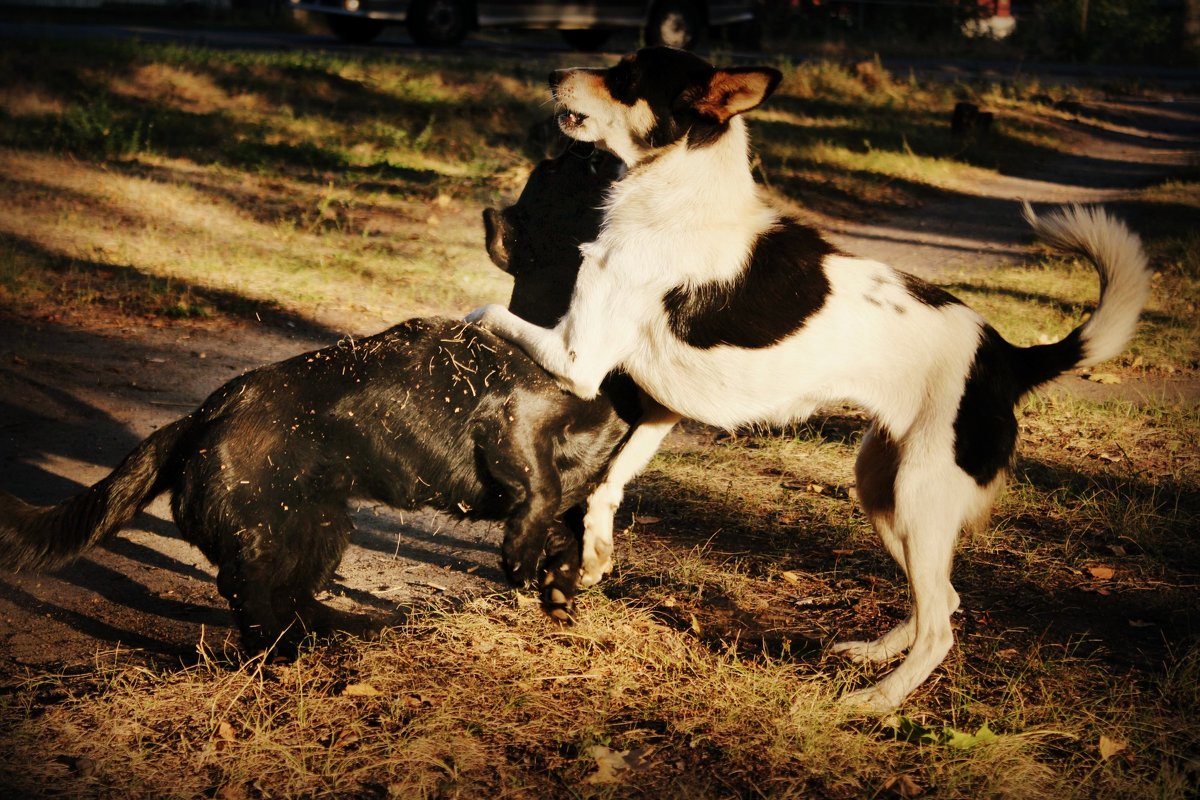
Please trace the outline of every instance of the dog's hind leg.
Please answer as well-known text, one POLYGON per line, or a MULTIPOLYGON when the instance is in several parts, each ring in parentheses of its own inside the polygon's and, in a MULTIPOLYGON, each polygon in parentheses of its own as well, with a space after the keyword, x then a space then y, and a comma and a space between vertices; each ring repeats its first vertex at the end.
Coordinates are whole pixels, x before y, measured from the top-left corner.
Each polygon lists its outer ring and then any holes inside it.
MULTIPOLYGON (((297 622, 298 631, 325 636, 340 632, 369 638, 378 632, 380 622, 370 615, 337 610, 317 600, 314 595, 322 589, 332 577, 346 550, 354 527, 344 505, 329 503, 307 507, 302 513, 291 515, 287 521, 287 549, 296 556, 289 575, 278 585, 273 594, 273 604, 277 619, 297 622)), ((301 500, 295 499, 296 507, 300 507, 301 500)))
POLYGON ((663 407, 642 394, 643 415, 618 454, 610 464, 603 481, 588 498, 582 545, 582 564, 579 580, 580 586, 587 587, 596 584, 612 569, 613 533, 613 517, 623 498, 624 487, 643 469, 658 450, 662 441, 680 419, 679 415, 663 407))
POLYGON ((989 490, 979 487, 973 479, 956 466, 946 446, 912 437, 889 445, 885 441, 865 442, 876 455, 888 456, 894 446, 897 465, 893 488, 893 508, 889 516, 876 504, 872 516, 884 543, 908 576, 913 605, 912 615, 894 630, 872 642, 851 642, 836 646, 833 650, 860 660, 878 661, 888 659, 907 649, 906 660, 874 686, 845 696, 846 704, 876 713, 893 709, 939 665, 954 644, 950 617, 960 601, 949 579, 956 540, 965 522, 990 500, 989 490), (930 452, 912 452, 914 443, 930 452))
MULTIPOLYGON (((856 488, 860 503, 888 552, 907 575, 908 569, 902 541, 893 528, 895 520, 895 484, 901 456, 899 445, 881 425, 874 423, 864 436, 855 464, 856 488)), ((915 617, 911 614, 907 620, 876 640, 843 642, 833 646, 832 651, 860 662, 883 662, 891 659, 911 646, 915 633, 915 617)))

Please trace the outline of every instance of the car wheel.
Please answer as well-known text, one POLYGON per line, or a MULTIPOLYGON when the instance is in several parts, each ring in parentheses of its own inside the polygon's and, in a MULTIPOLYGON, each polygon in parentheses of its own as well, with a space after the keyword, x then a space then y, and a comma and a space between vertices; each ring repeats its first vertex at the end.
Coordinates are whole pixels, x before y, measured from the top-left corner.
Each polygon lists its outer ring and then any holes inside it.
POLYGON ((587 52, 599 50, 611 37, 613 31, 605 29, 570 29, 560 31, 561 36, 566 43, 575 49, 587 52))
POLYGON ((350 43, 360 44, 372 41, 380 35, 386 26, 383 22, 367 18, 337 14, 327 14, 326 19, 327 25, 332 33, 341 40, 350 43))
POLYGON ((646 45, 663 45, 683 49, 688 49, 695 45, 703 32, 704 18, 696 3, 689 0, 664 0, 654 7, 647 21, 645 35, 646 45))
POLYGON ((464 0, 414 0, 409 7, 406 20, 407 27, 411 37, 418 44, 426 46, 446 46, 458 44, 464 39, 470 26, 469 8, 464 0))

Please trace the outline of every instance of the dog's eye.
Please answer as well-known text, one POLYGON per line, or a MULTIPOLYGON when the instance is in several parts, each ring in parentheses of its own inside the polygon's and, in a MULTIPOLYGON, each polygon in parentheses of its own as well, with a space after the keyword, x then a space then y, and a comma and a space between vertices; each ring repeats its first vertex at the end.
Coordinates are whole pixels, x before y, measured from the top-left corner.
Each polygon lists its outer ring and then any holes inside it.
POLYGON ((622 62, 607 72, 605 76, 605 85, 610 94, 615 99, 629 103, 629 96, 633 93, 635 86, 635 77, 633 71, 626 62, 622 62))

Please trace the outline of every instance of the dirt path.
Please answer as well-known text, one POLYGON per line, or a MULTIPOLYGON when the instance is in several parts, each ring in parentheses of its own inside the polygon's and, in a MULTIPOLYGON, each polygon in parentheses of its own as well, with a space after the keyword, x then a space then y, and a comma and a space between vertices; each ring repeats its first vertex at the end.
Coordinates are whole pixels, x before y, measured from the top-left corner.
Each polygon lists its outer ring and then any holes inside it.
POLYGON ((955 194, 875 223, 833 223, 836 241, 849 252, 883 261, 931 279, 955 269, 1018 262, 1032 253, 1030 232, 1020 216, 1019 200, 1041 203, 1112 203, 1128 198, 1133 190, 1158 182, 1200 163, 1200 100, 1161 101, 1127 100, 1078 104, 1076 120, 1063 123, 1063 133, 1072 150, 1042 164, 1031 164, 1027 175, 1000 175, 973 186, 970 194, 955 194), (1102 123, 1093 125, 1082 117, 1102 123))
MULTIPOLYGON (((197 326, 83 327, 0 316, 0 470, 4 487, 34 502, 55 502, 104 476, 140 438, 195 406, 212 390, 243 370, 336 340, 330 330, 301 335, 270 326, 231 321, 197 326)), ((227 610, 212 581, 213 571, 198 551, 176 538, 166 501, 159 498, 127 533, 53 575, 0 575, 0 686, 50 666, 86 663, 99 652, 135 650, 134 658, 190 660, 200 639, 216 645, 231 635, 227 610)), ((1102 127, 1070 122, 1076 151, 1032 170, 1039 178, 999 176, 974 190, 876 223, 836 225, 838 243, 851 252, 879 258, 929 277, 970 264, 1008 262, 1029 253, 1029 239, 1014 199, 1043 202, 1120 200, 1131 189, 1165 178, 1195 160, 1200 149, 1200 103, 1190 102, 1107 102, 1088 109, 1109 122, 1102 127)), ((499 532, 495 526, 459 523, 433 514, 398 514, 385 509, 363 508, 356 517, 360 530, 331 590, 335 606, 368 608, 385 615, 405 601, 442 594, 455 596, 503 589, 496 556, 499 532)), ((1195 397, 1194 382, 1117 387, 1134 397, 1158 394, 1195 397)), ((1102 390, 1076 378, 1065 383, 1075 391, 1102 390)), ((675 446, 693 446, 683 437, 675 446)))

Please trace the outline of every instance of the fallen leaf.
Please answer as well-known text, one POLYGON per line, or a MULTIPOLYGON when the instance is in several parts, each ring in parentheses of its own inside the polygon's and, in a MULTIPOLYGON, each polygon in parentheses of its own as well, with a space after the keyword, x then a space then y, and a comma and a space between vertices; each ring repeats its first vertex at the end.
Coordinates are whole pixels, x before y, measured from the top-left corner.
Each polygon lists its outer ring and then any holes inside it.
POLYGON ((832 549, 832 554, 839 556, 851 555, 855 553, 855 549, 832 549))
POLYGON ((1107 580, 1113 578, 1115 574, 1115 570, 1113 568, 1106 566, 1098 565, 1094 566, 1088 567, 1088 572, 1095 578, 1101 580, 1107 580))
POLYGON ((244 784, 236 783, 230 783, 224 785, 217 789, 213 796, 219 800, 248 800, 249 795, 244 784))
POLYGON ((634 748, 629 750, 617 751, 603 745, 593 745, 587 749, 588 755, 596 760, 597 770, 585 779, 585 783, 592 784, 609 784, 622 782, 627 778, 628 774, 642 767, 642 763, 646 752, 646 748, 634 748))
POLYGON ((216 734, 220 739, 231 742, 236 740, 236 734, 234 728, 229 722, 223 720, 219 722, 217 729, 216 734))
POLYGON ((370 697, 381 695, 379 690, 369 683, 353 683, 348 685, 342 690, 342 695, 347 696, 370 697))
POLYGON ((949 747, 957 749, 969 749, 981 744, 985 744, 993 741, 999 737, 984 723, 974 735, 949 728, 944 729, 945 740, 944 744, 949 747))
POLYGON ((795 571, 782 571, 780 574, 781 578, 787 582, 797 584, 802 582, 802 578, 800 573, 795 571))
POLYGON ((1099 740, 1098 747, 1102 761, 1107 761, 1119 753, 1127 749, 1129 745, 1122 741, 1113 739, 1107 736, 1102 734, 1099 740))
POLYGON ((1085 376, 1088 380, 1094 382, 1101 384, 1111 385, 1122 384, 1121 378, 1113 373, 1100 372, 1086 374, 1085 376))
POLYGON ((926 790, 907 774, 900 774, 892 777, 885 781, 883 788, 902 798, 914 798, 919 796, 926 790))
POLYGON ((652 525, 661 522, 661 517, 649 516, 635 515, 634 519, 636 523, 644 525, 652 525))

